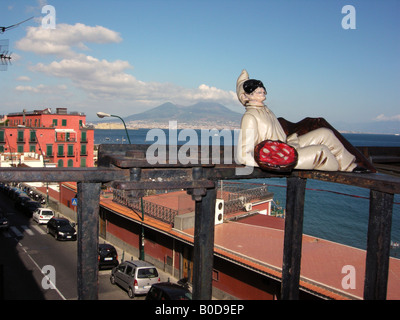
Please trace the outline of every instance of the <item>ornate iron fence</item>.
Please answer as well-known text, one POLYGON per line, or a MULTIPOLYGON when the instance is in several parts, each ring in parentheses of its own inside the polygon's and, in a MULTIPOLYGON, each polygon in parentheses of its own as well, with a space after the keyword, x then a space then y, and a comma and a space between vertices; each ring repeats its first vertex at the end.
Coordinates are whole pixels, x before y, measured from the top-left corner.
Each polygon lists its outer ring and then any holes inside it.
POLYGON ((172 225, 174 224, 174 218, 178 213, 178 211, 152 202, 148 201, 136 196, 132 191, 113 189, 113 201, 132 209, 138 212, 144 212, 145 215, 152 217, 172 225), (143 203, 143 208, 141 207, 143 203))

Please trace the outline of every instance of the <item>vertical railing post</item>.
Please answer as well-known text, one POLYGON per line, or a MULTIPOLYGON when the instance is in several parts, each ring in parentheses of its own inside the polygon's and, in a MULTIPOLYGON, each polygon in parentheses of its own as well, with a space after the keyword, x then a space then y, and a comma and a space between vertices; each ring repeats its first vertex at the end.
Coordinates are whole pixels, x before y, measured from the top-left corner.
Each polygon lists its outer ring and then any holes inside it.
POLYGON ((394 195, 373 190, 370 190, 370 205, 368 231, 367 245, 366 266, 364 288, 364 300, 385 300, 387 292, 390 247, 391 233, 392 215, 394 195))
POLYGON ((198 300, 211 300, 212 294, 212 273, 213 265, 214 243, 215 206, 216 194, 216 188, 208 189, 206 193, 200 201, 195 201, 195 219, 194 242, 194 254, 193 277, 193 299, 198 300))
POLYGON ((78 231, 78 259, 77 263, 78 293, 78 300, 98 300, 98 248, 99 226, 99 206, 101 183, 90 183, 78 182, 78 207, 77 209, 78 223, 77 227, 78 231))
MULTIPOLYGON (((212 296, 212 276, 214 249, 214 236, 215 214, 215 204, 217 191, 215 185, 213 186, 215 187, 207 189, 203 188, 193 189, 189 189, 188 192, 195 201, 195 219, 194 242, 193 281, 193 300, 211 300, 212 296)), ((193 168, 193 180, 201 179, 203 171, 201 167, 193 168)))
POLYGON ((281 298, 287 300, 294 300, 299 298, 299 290, 300 270, 301 260, 302 238, 303 226, 304 204, 306 179, 295 177, 288 177, 287 182, 286 209, 285 223, 284 244, 282 272, 281 298))

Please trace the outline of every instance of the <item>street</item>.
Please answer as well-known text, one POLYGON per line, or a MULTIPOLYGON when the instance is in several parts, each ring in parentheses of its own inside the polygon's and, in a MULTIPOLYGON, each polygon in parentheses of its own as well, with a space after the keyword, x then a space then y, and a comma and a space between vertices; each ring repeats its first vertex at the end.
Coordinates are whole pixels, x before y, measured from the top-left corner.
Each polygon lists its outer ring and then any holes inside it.
MULTIPOLYGON (((10 222, 9 230, 0 230, 0 244, 1 248, 0 263, 0 299, 13 300, 77 300, 77 241, 58 241, 52 236, 46 233, 46 226, 38 224, 14 208, 13 201, 5 195, 0 192, 0 205, 1 209, 10 222)), ((99 270, 99 291, 98 295, 100 300, 130 300, 126 292, 119 287, 110 283, 110 276, 111 270, 99 270)), ((143 300, 146 296, 136 296, 133 300, 143 300)), ((161 281, 167 281, 163 275, 161 281)))

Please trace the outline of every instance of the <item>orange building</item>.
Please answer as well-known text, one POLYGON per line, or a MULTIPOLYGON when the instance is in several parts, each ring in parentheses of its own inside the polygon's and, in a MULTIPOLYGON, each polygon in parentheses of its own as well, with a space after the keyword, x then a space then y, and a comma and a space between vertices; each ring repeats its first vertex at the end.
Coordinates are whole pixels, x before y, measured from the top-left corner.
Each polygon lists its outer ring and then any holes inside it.
POLYGON ((30 156, 42 156, 44 165, 62 167, 94 167, 93 155, 94 151, 94 128, 90 126, 86 126, 86 117, 83 113, 77 112, 68 113, 66 108, 57 108, 55 113, 52 113, 51 109, 17 112, 19 113, 11 113, 4 117, 0 126, 0 153, 18 161, 14 163, 21 163, 21 155, 30 156))

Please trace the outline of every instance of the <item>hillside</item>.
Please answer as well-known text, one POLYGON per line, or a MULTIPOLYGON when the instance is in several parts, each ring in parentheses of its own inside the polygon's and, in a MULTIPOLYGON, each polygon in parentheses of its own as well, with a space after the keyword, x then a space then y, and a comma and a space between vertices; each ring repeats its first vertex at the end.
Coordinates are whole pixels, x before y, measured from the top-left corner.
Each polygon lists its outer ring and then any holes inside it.
MULTIPOLYGON (((232 129, 239 128, 242 115, 229 109, 221 104, 213 102, 200 102, 190 106, 179 106, 168 102, 144 112, 124 117, 124 120, 128 128, 168 128, 169 121, 177 121, 178 128, 205 128, 232 129)), ((120 120, 113 118, 107 118, 107 120, 94 122, 95 127, 99 129, 104 127, 113 129, 122 128, 123 125, 120 120)))
POLYGON ((239 122, 241 118, 242 114, 234 112, 221 104, 209 102, 200 102, 190 106, 180 106, 170 103, 166 103, 147 111, 129 116, 123 119, 127 122, 140 120, 144 120, 156 122, 164 122, 167 120, 174 120, 180 122, 200 121, 204 122, 208 121, 213 122, 221 120, 239 122))

